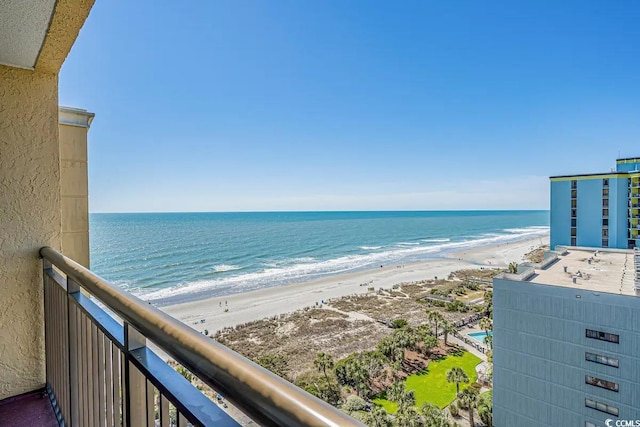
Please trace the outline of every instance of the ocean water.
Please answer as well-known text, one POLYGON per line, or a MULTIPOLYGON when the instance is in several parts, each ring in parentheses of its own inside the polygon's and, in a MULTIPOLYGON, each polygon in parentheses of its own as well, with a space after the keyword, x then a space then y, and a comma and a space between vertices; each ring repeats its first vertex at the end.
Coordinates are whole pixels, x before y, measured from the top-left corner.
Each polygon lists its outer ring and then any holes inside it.
POLYGON ((328 275, 387 265, 437 258, 451 251, 543 235, 549 231, 549 211, 412 211, 408 212, 322 212, 91 214, 90 219, 91 258, 92 270, 102 277, 142 298, 161 304, 229 294, 266 287, 309 280, 328 275))

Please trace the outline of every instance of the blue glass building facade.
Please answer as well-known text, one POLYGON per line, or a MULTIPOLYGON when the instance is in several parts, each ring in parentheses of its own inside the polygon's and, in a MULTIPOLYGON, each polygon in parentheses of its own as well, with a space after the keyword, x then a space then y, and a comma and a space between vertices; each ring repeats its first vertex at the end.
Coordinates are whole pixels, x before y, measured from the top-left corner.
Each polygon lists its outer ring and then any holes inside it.
POLYGON ((628 249, 640 246, 640 158, 617 159, 615 171, 605 173, 559 176, 550 177, 550 220, 551 230, 550 240, 552 249, 558 245, 628 249))

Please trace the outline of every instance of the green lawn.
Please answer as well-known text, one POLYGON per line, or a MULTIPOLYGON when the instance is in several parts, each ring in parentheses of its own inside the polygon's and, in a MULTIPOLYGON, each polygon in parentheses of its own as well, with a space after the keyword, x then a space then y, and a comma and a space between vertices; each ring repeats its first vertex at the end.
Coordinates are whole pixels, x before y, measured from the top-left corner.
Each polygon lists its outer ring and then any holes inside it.
MULTIPOLYGON (((446 372, 451 368, 455 366, 461 367, 470 379, 470 383, 460 385, 461 391, 470 384, 475 382, 477 378, 475 366, 482 362, 479 358, 469 352, 465 352, 460 356, 450 355, 439 361, 434 361, 430 362, 428 367, 425 371, 411 375, 406 380, 406 388, 409 390, 414 390, 416 401, 416 406, 419 407, 426 402, 432 403, 440 408, 444 408, 456 398, 456 388, 455 383, 448 383, 446 380, 446 372)), ((374 403, 383 407, 390 413, 395 413, 397 409, 397 404, 383 398, 372 399, 374 403)))

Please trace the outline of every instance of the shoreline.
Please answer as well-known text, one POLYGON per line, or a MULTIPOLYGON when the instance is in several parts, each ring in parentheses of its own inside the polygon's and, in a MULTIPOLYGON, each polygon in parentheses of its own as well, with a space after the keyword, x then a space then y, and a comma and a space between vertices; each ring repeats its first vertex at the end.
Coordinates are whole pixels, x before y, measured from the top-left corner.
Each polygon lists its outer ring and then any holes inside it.
POLYGON ((548 244, 549 235, 545 234, 512 242, 482 246, 449 253, 440 258, 340 274, 298 283, 277 286, 223 296, 213 297, 172 305, 163 306, 159 308, 179 320, 201 332, 206 329, 210 333, 232 326, 277 315, 289 313, 334 299, 354 294, 367 294, 370 289, 389 288, 401 282, 412 282, 436 277, 445 278, 455 270, 484 267, 505 267, 512 261, 521 262, 524 255, 542 244, 548 244))

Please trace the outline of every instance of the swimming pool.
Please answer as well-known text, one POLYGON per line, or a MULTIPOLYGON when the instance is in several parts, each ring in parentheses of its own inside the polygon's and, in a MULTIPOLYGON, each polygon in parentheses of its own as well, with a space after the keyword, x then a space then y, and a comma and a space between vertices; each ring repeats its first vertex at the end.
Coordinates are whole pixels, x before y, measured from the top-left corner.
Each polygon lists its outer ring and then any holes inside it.
MULTIPOLYGON (((487 335, 487 333, 483 331, 484 332, 481 332, 469 333, 468 336, 473 339, 483 344, 484 344, 484 340, 487 335)), ((491 336, 493 335, 493 331, 488 331, 488 335, 491 336)))

